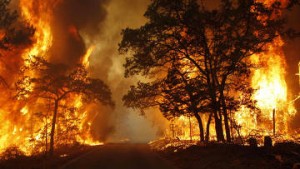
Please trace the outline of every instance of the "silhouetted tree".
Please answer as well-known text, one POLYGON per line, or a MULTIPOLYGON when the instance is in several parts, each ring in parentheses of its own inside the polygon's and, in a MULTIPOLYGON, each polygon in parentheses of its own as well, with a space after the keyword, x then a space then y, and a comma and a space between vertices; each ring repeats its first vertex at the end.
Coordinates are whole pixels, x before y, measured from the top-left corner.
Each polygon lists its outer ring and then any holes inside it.
MULTIPOLYGON (((175 68, 179 68, 182 73, 186 70, 193 70, 193 76, 197 77, 197 84, 205 84, 198 90, 203 91, 209 96, 211 117, 214 119, 216 133, 218 141, 225 141, 223 129, 223 124, 225 129, 227 142, 231 142, 231 137, 228 114, 228 105, 236 88, 232 87, 232 82, 242 81, 249 76, 250 69, 252 66, 249 62, 249 56, 259 53, 264 51, 267 44, 272 43, 274 39, 282 33, 286 33, 283 28, 285 23, 283 18, 275 17, 276 12, 282 8, 280 3, 276 2, 267 7, 262 3, 252 0, 239 0, 235 1, 227 0, 221 0, 219 8, 212 10, 207 9, 203 6, 199 5, 196 0, 153 0, 144 16, 149 20, 144 25, 136 29, 127 28, 122 31, 123 38, 119 46, 120 53, 130 53, 131 55, 126 57, 125 70, 125 77, 140 75, 147 77, 154 80, 159 79, 159 83, 163 83, 167 80, 166 76, 175 68)), ((199 105, 199 99, 194 99, 193 105, 199 105)), ((290 3, 292 6, 298 1, 294 1, 290 3)), ((179 87, 175 91, 179 92, 179 87)), ((184 83, 183 79, 180 83, 184 83)))
POLYGON ((55 129, 57 116, 60 102, 63 100, 67 100, 71 94, 78 94, 83 95, 86 101, 98 101, 106 105, 114 106, 114 104, 111 98, 111 92, 108 86, 104 82, 99 79, 90 78, 87 71, 83 65, 79 65, 70 71, 65 72, 66 66, 59 64, 54 64, 50 63, 41 57, 32 57, 26 61, 26 63, 23 69, 22 68, 23 75, 20 79, 16 84, 17 94, 17 99, 35 99, 40 98, 44 99, 51 100, 54 107, 53 111, 50 138, 50 155, 53 155, 55 129))
POLYGON ((199 126, 200 136, 200 140, 204 142, 204 132, 203 121, 200 115, 200 113, 208 112, 208 100, 206 91, 200 89, 205 89, 199 82, 198 78, 189 76, 190 72, 188 71, 182 72, 174 67, 174 69, 169 71, 165 79, 157 80, 151 83, 145 83, 139 82, 137 86, 132 86, 128 93, 123 97, 124 102, 127 107, 130 107, 143 110, 148 108, 157 106, 166 118, 170 120, 181 115, 189 116, 192 115, 197 119, 199 126))

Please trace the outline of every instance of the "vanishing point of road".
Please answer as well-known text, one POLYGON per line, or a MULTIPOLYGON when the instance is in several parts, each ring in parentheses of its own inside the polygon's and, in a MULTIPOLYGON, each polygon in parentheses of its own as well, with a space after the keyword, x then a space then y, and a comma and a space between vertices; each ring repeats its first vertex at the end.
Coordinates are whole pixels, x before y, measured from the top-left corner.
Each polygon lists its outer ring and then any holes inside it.
POLYGON ((161 158, 156 154, 150 150, 149 146, 144 144, 106 144, 108 145, 99 146, 94 149, 88 153, 83 155, 77 159, 71 161, 63 166, 61 169, 177 169, 166 161, 161 158))

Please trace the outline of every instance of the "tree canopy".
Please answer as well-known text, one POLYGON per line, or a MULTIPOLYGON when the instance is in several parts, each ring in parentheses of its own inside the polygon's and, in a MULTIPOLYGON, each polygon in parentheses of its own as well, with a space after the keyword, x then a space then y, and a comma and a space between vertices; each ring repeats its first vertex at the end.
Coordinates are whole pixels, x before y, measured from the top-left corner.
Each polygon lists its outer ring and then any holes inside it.
MULTIPOLYGON (((223 124, 225 128, 227 141, 231 141, 229 125, 228 109, 237 103, 235 96, 240 89, 249 96, 253 90, 249 85, 247 80, 250 74, 250 69, 254 67, 249 61, 250 56, 267 50, 265 46, 272 42, 281 34, 285 34, 285 19, 280 17, 274 17, 282 7, 280 3, 275 2, 270 6, 266 6, 262 3, 254 0, 221 0, 219 8, 211 10, 194 0, 153 0, 144 15, 149 20, 144 25, 137 29, 127 28, 122 31, 123 38, 119 46, 120 53, 131 53, 126 57, 125 70, 125 77, 140 75, 147 77, 154 82, 139 82, 137 86, 132 86, 127 95, 124 96, 125 105, 135 108, 144 108, 158 105, 163 112, 172 112, 191 113, 198 119, 200 130, 200 138, 203 142, 203 129, 200 113, 207 113, 214 118, 217 141, 224 141, 223 124)), ((297 1, 291 1, 291 6, 297 1)))

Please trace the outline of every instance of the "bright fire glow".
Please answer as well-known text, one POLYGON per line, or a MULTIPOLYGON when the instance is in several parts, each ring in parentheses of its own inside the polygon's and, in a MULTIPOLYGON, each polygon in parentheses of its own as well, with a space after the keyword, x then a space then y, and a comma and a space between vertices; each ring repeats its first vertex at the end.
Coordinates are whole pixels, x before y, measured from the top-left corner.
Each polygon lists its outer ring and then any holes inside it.
POLYGON ((89 67, 89 59, 95 48, 95 46, 91 46, 87 51, 83 58, 82 62, 85 67, 89 67))
MULTIPOLYGON (((259 66, 257 68, 252 70, 251 86, 255 91, 252 97, 253 103, 258 109, 252 110, 242 105, 239 111, 235 112, 232 119, 234 121, 231 125, 231 130, 233 138, 238 138, 239 136, 246 137, 254 135, 257 136, 264 136, 269 135, 273 136, 275 131, 275 137, 278 137, 286 139, 290 139, 294 133, 289 130, 289 121, 294 117, 296 110, 293 104, 293 98, 289 98, 289 93, 285 77, 287 76, 286 71, 286 64, 283 49, 284 43, 281 37, 277 37, 270 45, 266 46, 266 51, 260 54, 251 56, 249 61, 259 66), (275 130, 273 124, 273 123, 275 123, 275 130)), ((190 130, 192 129, 192 138, 198 140, 199 136, 195 137, 199 132, 195 119, 193 119, 192 127, 190 129, 188 117, 181 116, 181 117, 175 119, 170 125, 170 129, 168 129, 166 133, 167 137, 173 137, 188 140, 190 139, 190 130)), ((214 140, 215 133, 213 124, 211 124, 210 131, 210 139, 214 140)), ((267 6, 276 1, 274 0, 262 1, 256 0, 263 3, 267 6)), ((284 0, 281 0, 281 5, 286 6, 288 1, 284 0)), ((299 76, 300 74, 300 62, 299 64, 299 76)), ((203 116, 204 122, 207 118, 203 116)), ((299 85, 300 83, 300 76, 299 78, 299 85)))
MULTIPOLYGON (((13 103, 8 103, 0 108, 0 120, 2 121, 2 125, 0 125, 0 153, 11 147, 16 147, 26 155, 30 155, 36 153, 40 153, 49 150, 51 123, 53 108, 51 103, 44 99, 37 99, 36 104, 27 104, 19 102, 13 103)), ((80 95, 72 95, 68 101, 62 101, 59 110, 59 114, 64 116, 57 119, 56 144, 71 144, 75 142, 88 145, 103 145, 102 142, 93 139, 90 131, 93 124, 93 119, 86 110, 86 106, 83 103, 80 95), (61 120, 65 120, 63 124, 58 124, 61 120), (69 109, 69 107, 74 107, 74 109, 69 109), (73 131, 72 128, 79 129, 73 131)), ((48 59, 48 52, 52 46, 53 38, 51 25, 52 19, 52 13, 55 6, 60 0, 41 1, 29 0, 20 0, 19 4, 21 12, 21 16, 33 26, 36 30, 33 38, 34 42, 32 46, 26 49, 22 54, 23 60, 28 59, 33 56, 42 56, 46 59, 48 59)), ((87 50, 82 62, 86 67, 89 67, 89 58, 94 49, 94 45, 87 50)), ((34 76, 35 72, 33 72, 28 76, 34 76)), ((28 88, 33 90, 33 86, 28 86, 28 88)), ((29 66, 25 61, 23 64, 29 66)), ((0 102, 4 102, 2 98, 0 102)))

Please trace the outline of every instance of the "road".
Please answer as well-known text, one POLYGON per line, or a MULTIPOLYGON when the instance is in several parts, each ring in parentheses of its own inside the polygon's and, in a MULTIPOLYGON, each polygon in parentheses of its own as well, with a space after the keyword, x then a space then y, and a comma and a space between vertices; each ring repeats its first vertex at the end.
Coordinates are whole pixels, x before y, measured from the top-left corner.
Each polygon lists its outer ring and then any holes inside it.
POLYGON ((95 149, 88 153, 83 155, 79 158, 68 163, 61 169, 176 169, 169 163, 159 157, 153 152, 150 149, 148 145, 142 144, 108 144, 103 146, 95 147, 95 149))

